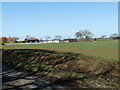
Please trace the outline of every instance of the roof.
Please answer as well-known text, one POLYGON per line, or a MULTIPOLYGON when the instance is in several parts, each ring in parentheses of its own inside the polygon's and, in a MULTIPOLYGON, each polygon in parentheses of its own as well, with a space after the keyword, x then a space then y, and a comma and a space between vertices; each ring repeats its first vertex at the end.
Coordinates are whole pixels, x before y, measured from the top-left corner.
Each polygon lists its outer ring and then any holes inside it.
POLYGON ((5 39, 10 40, 12 38, 7 38, 5 39))
POLYGON ((29 39, 24 39, 27 40, 40 40, 36 38, 27 38, 29 39))
MULTIPOLYGON (((10 40, 12 38, 7 38, 5 39, 10 40)), ((1 41, 3 39, 1 38, 0 38, 1 41)))

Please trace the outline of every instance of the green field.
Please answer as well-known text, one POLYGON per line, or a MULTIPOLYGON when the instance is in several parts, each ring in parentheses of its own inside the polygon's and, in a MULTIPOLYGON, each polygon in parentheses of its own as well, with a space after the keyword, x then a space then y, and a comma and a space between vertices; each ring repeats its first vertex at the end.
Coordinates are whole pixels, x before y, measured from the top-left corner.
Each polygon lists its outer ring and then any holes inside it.
POLYGON ((65 52, 81 53, 82 54, 91 56, 96 57, 101 59, 110 60, 118 60, 118 41, 116 40, 112 40, 110 41, 99 41, 93 42, 95 41, 81 42, 75 42, 63 43, 59 43, 43 44, 29 44, 21 45, 23 44, 19 45, 3 45, 3 49, 44 49, 57 51, 64 52, 65 52))

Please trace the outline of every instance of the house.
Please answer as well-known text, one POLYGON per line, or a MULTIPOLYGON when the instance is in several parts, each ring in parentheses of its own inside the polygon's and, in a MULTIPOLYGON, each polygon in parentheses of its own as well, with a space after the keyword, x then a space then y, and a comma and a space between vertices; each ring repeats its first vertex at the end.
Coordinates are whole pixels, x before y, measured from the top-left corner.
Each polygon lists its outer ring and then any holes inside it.
POLYGON ((12 38, 8 37, 9 38, 3 37, 1 39, 0 37, 0 42, 8 43, 12 43, 13 42, 12 38))
POLYGON ((1 40, 4 38, 7 40, 11 40, 10 36, 9 38, 4 37, 3 37, 1 38, 0 39, 1 40))
POLYGON ((38 43, 39 41, 39 39, 35 38, 29 38, 24 40, 26 44, 27 43, 38 43))
POLYGON ((48 40, 45 42, 52 43, 52 40, 48 40))
POLYGON ((58 39, 53 39, 52 42, 55 43, 60 43, 60 40, 58 39))

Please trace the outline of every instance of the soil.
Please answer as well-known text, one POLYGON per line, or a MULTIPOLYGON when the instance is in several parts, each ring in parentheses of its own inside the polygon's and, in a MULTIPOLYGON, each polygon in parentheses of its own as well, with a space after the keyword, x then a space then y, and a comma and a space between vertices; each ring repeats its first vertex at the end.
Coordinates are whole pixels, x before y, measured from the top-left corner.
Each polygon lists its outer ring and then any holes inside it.
MULTIPOLYGON (((19 49, 21 50, 3 50, 3 59, 3 63, 7 64, 9 62, 5 63, 4 61, 7 59, 9 61, 14 59, 16 62, 16 60, 21 61, 19 62, 25 61, 36 64, 44 65, 54 68, 52 69, 56 69, 60 70, 57 72, 53 71, 47 72, 49 71, 41 72, 37 72, 36 75, 41 76, 45 76, 46 79, 51 81, 54 82, 61 82, 61 83, 70 85, 82 88, 118 88, 116 87, 120 86, 118 80, 120 72, 120 67, 119 69, 118 65, 120 62, 116 61, 102 60, 97 60, 93 58, 84 57, 82 56, 70 53, 58 53, 54 51, 38 50, 25 50, 19 49), (71 73, 67 73, 67 74, 70 78, 69 80, 68 76, 66 79, 66 71, 68 72, 72 72, 72 75, 71 73), (81 73, 83 75, 80 77, 81 73), (71 77, 74 77, 72 80, 71 77), (78 77, 80 78, 77 78, 78 77)), ((14 65, 10 65, 14 67, 16 66, 14 65)))
POLYGON ((8 89, 6 90, 24 90, 22 89, 27 90, 34 90, 38 89, 47 90, 54 90, 52 89, 59 90, 59 89, 66 90, 73 90, 71 89, 70 88, 70 87, 62 85, 60 85, 56 83, 52 83, 39 77, 34 75, 34 73, 28 73, 21 71, 19 71, 15 69, 9 67, 5 65, 2 65, 2 72, 3 70, 2 75, 2 80, 3 78, 2 83, 2 89, 4 90, 8 89))

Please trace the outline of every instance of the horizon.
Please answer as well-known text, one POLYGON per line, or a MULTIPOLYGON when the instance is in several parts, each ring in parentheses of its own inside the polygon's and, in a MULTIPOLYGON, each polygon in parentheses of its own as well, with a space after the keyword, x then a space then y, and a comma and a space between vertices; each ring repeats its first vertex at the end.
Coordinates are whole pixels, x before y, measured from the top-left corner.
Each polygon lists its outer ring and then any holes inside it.
POLYGON ((107 35, 109 37, 111 34, 118 33, 118 3, 116 2, 71 2, 4 2, 2 6, 3 26, 3 31, 2 36, 7 37, 11 36, 12 37, 19 37, 21 41, 22 40, 27 36, 25 35, 30 35, 33 37, 40 39, 40 38, 45 39, 45 36, 49 36, 52 38, 57 35, 61 35, 63 40, 64 37, 65 38, 72 37, 70 38, 75 38, 75 33, 80 30, 84 30, 86 29, 92 32, 95 35, 92 37, 96 37, 97 38, 103 35, 107 35))

